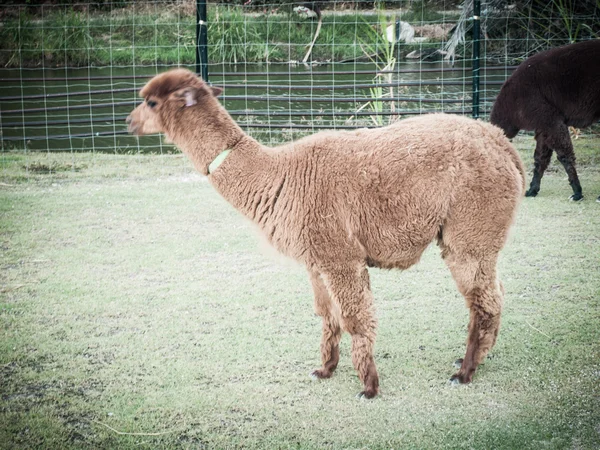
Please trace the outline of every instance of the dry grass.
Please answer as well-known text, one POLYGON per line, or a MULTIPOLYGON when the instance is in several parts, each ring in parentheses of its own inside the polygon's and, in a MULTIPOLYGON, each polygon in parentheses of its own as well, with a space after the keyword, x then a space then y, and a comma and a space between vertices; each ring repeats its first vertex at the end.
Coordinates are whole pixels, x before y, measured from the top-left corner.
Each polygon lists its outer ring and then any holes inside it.
MULTIPOLYGON (((468 312, 434 246, 428 249, 420 264, 405 272, 372 270, 372 281, 380 324, 376 352, 382 395, 373 401, 359 401, 353 397, 361 388, 350 361, 348 336, 343 339, 341 365, 332 380, 312 383, 307 374, 319 364, 320 321, 313 315, 311 292, 303 269, 264 250, 251 225, 226 204, 181 156, 32 155, 2 154, 0 160, 1 289, 0 294, 0 448, 17 448, 587 448, 600 447, 600 304, 600 205, 592 201, 600 192, 600 172, 592 164, 580 170, 586 201, 568 203, 569 188, 563 171, 553 170, 544 179, 539 197, 524 200, 511 239, 502 255, 500 270, 507 292, 500 340, 471 385, 453 388, 445 383, 453 372, 452 361, 463 354, 468 312), (53 168, 62 170, 29 170, 25 167, 53 168)), ((530 162, 530 140, 523 140, 519 146, 530 162)), ((581 151, 593 160, 595 143, 581 151)))

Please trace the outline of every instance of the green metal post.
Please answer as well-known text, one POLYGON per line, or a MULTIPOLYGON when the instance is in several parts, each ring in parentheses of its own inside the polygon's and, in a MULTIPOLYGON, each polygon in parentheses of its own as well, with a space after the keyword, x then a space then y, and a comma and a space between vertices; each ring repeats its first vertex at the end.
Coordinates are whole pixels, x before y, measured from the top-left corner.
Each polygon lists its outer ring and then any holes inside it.
POLYGON ((201 75, 204 80, 208 82, 208 66, 207 43, 207 11, 206 0, 197 0, 196 4, 197 6, 196 40, 196 73, 201 75))
POLYGON ((480 98, 480 8, 480 0, 474 0, 473 5, 473 41, 472 64, 473 71, 472 100, 472 115, 475 119, 479 118, 480 98))

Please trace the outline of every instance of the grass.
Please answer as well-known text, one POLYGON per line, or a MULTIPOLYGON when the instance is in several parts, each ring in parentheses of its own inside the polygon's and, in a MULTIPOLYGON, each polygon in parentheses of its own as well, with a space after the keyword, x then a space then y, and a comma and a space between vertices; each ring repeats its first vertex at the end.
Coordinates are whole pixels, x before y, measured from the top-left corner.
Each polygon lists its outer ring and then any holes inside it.
MULTIPOLYGON (((77 12, 68 7, 48 5, 42 9, 43 13, 33 17, 21 8, 14 17, 6 17, 0 28, 0 63, 4 67, 37 66, 103 66, 165 64, 181 64, 195 62, 195 14, 168 7, 144 7, 122 10, 117 9, 112 13, 97 11, 77 12)), ((210 63, 271 62, 301 61, 314 32, 315 23, 283 10, 276 14, 247 15, 240 8, 209 5, 209 59, 210 63)), ((356 38, 368 33, 368 28, 378 22, 377 16, 354 12, 343 14, 325 14, 321 33, 313 51, 312 60, 317 61, 338 61, 363 57, 356 38)), ((402 14, 402 19, 420 23, 424 21, 442 21, 444 14, 415 8, 402 14)))
MULTIPOLYGON (((500 340, 471 385, 452 388, 445 383, 453 372, 452 361, 463 354, 468 313, 435 246, 428 249, 420 263, 406 272, 371 270, 380 327, 376 349, 382 396, 370 402, 354 399, 361 387, 350 361, 348 336, 343 337, 341 365, 332 379, 313 383, 307 374, 319 364, 320 321, 313 313, 310 287, 304 269, 271 254, 256 236, 253 227, 221 199, 181 155, 0 154, 0 283, 0 448, 473 448, 477 449, 598 448, 600 444, 600 278, 600 205, 593 201, 600 192, 596 139, 576 140, 585 201, 568 203, 569 187, 563 170, 554 165, 544 178, 538 198, 524 200, 511 237, 501 256, 500 271, 507 293, 500 340)), ((532 148, 530 137, 516 141, 529 168, 532 148)))

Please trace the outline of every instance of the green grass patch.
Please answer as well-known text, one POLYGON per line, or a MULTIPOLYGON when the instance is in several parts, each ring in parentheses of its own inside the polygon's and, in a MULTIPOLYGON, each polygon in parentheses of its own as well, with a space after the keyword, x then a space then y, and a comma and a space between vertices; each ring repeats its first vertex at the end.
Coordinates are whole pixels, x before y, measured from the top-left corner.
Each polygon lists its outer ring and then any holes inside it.
MULTIPOLYGON (((600 192, 600 172, 593 151, 598 144, 582 138, 575 141, 577 153, 595 163, 580 163, 580 176, 586 198, 577 204, 566 200, 571 193, 563 170, 554 165, 543 179, 541 193, 534 199, 524 199, 513 232, 501 257, 499 269, 507 293, 499 341, 471 385, 453 388, 445 383, 453 372, 452 361, 464 353, 468 312, 433 244, 418 265, 405 272, 370 270, 379 323, 375 355, 381 379, 381 396, 372 401, 359 401, 353 396, 362 388, 350 361, 348 336, 344 336, 340 366, 332 379, 313 383, 307 374, 319 365, 320 319, 313 314, 311 292, 304 268, 273 255, 257 236, 253 226, 227 205, 181 155, 0 154, 0 398, 0 448, 473 448, 480 449, 597 448, 600 444, 600 328, 600 236, 600 205, 593 201, 600 192), (30 170, 38 164, 55 170, 30 170)), ((532 138, 515 140, 527 165, 531 167, 532 138)))

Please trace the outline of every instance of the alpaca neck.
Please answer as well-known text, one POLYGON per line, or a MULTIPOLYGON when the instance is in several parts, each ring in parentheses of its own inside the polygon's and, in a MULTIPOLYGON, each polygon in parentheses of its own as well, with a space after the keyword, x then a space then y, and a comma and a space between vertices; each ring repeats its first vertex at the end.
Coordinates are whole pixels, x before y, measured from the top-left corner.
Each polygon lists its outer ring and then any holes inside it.
POLYGON ((281 182, 281 176, 283 172, 279 170, 277 153, 268 148, 264 147, 246 134, 231 150, 227 157, 217 169, 209 175, 210 182, 221 195, 240 212, 259 225, 264 225, 268 218, 268 212, 273 210, 268 206, 273 204, 274 197, 278 196, 277 187, 281 182))
POLYGON ((205 110, 213 110, 212 114, 207 114, 204 109, 197 108, 188 108, 181 110, 177 110, 165 116, 165 130, 167 137, 177 145, 190 159, 198 171, 204 175, 208 175, 209 166, 224 150, 232 148, 246 136, 243 131, 215 99, 213 104, 205 110), (190 125, 186 127, 181 127, 182 122, 190 125))
MULTIPOLYGON (((226 200, 247 217, 263 227, 266 223, 280 192, 285 172, 278 170, 279 153, 262 145, 245 133, 221 106, 216 100, 210 116, 203 115, 187 118, 170 121, 171 128, 178 132, 172 135, 174 143, 188 156, 198 171, 207 176, 215 188, 226 200), (226 157, 217 168, 209 173, 209 166, 224 150, 230 150, 226 157), (183 121, 194 125, 183 129, 177 125, 183 121)), ((189 114, 194 112, 191 110, 184 113, 189 114)))

